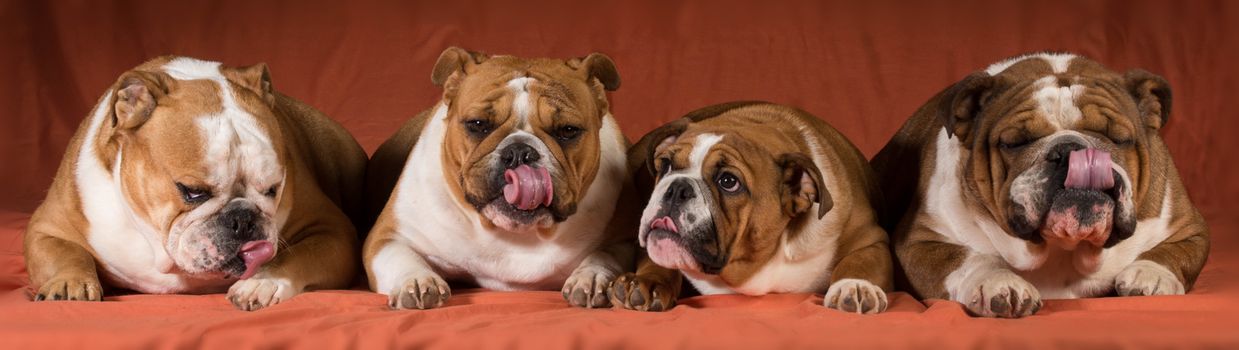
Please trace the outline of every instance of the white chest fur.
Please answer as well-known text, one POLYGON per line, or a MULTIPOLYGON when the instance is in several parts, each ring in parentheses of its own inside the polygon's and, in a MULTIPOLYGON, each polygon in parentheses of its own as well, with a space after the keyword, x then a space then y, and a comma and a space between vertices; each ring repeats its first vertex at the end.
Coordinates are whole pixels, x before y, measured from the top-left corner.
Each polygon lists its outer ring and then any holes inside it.
POLYGON ((586 256, 598 248, 605 238, 605 228, 612 214, 621 187, 626 159, 618 127, 610 115, 605 116, 600 135, 602 155, 597 175, 575 214, 557 225, 556 231, 550 239, 544 240, 532 235, 483 228, 475 211, 458 202, 448 189, 441 161, 443 140, 446 130, 446 107, 440 104, 428 122, 406 163, 398 186, 394 206, 398 234, 409 242, 414 250, 426 257, 426 261, 445 278, 475 282, 481 287, 500 290, 523 289, 560 289, 567 277, 586 256))

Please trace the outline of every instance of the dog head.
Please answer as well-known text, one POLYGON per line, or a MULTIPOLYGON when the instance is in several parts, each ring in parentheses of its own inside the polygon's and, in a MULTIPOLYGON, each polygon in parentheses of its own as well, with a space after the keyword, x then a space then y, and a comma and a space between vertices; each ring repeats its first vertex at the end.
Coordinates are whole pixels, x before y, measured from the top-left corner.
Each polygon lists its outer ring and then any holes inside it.
POLYGON ((807 215, 819 218, 828 212, 833 204, 818 167, 808 153, 781 133, 763 126, 774 114, 799 112, 790 108, 766 103, 740 102, 705 108, 653 131, 640 141, 634 151, 645 149, 647 154, 631 154, 646 159, 646 166, 654 180, 653 191, 641 219, 639 241, 655 264, 684 271, 719 274, 733 266, 756 266, 773 256, 780 241, 791 226, 807 215))
MULTIPOLYGON (((1150 162, 1158 162, 1149 146, 1158 140, 1158 129, 1166 123, 1170 109, 1171 96, 1168 84, 1162 77, 1138 70, 1119 75, 1091 60, 1067 54, 1040 54, 1016 58, 990 67, 987 71, 974 73, 940 95, 941 121, 951 136, 958 138, 968 155, 962 169, 965 196, 987 210, 1013 236, 1035 244, 1048 244, 1057 249, 1098 253, 1133 235, 1136 224, 1136 204, 1141 202, 1150 174, 1150 162)), ((1092 263, 1076 267, 1086 271, 1096 267, 1096 254, 1090 254, 1092 263)))
POLYGON ((443 102, 447 109, 447 129, 443 143, 443 167, 451 193, 478 213, 482 225, 512 232, 553 232, 553 227, 574 214, 598 172, 601 157, 600 132, 610 109, 605 92, 618 89, 619 79, 614 64, 607 56, 597 53, 574 59, 528 59, 509 56, 493 56, 453 47, 443 51, 434 68, 431 81, 444 88, 443 102))
POLYGON ((219 63, 179 57, 165 57, 150 61, 122 75, 113 87, 108 114, 98 135, 97 154, 116 154, 115 159, 104 159, 105 167, 112 172, 133 219, 144 227, 143 233, 153 245, 163 247, 170 259, 156 267, 165 273, 178 269, 188 274, 211 278, 247 278, 275 255, 278 236, 276 212, 290 204, 284 166, 286 159, 272 105, 274 99, 266 66, 261 64, 242 68, 223 67, 219 63))

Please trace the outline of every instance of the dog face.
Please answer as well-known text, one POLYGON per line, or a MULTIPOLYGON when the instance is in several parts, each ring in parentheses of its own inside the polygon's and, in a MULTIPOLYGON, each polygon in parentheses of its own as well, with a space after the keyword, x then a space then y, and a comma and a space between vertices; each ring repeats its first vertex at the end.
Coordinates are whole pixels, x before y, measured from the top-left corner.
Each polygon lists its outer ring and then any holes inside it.
POLYGON ((659 142, 646 159, 655 181, 651 197, 642 215, 638 241, 647 250, 652 261, 664 267, 693 272, 720 274, 727 270, 751 267, 769 259, 791 225, 804 224, 797 219, 819 202, 818 218, 830 209, 830 200, 819 171, 809 157, 795 150, 778 135, 761 135, 749 120, 721 116, 686 126, 685 118, 648 135, 659 142))
POLYGON ((1170 105, 1169 88, 1164 79, 1142 71, 1119 75, 1092 61, 1069 55, 1043 55, 1004 63, 968 77, 946 92, 942 114, 946 128, 971 151, 964 168, 966 195, 986 209, 1001 223, 1009 234, 1036 244, 1046 244, 1068 251, 1099 251, 1131 236, 1136 226, 1136 203, 1140 203, 1149 175, 1149 144, 1157 140, 1157 129, 1166 122, 1170 105))
POLYGON ((479 219, 484 227, 495 227, 512 232, 536 232, 549 235, 555 225, 575 213, 577 206, 597 174, 601 155, 600 130, 609 109, 604 90, 615 90, 619 83, 614 64, 605 55, 592 54, 584 58, 564 60, 550 59, 525 59, 509 56, 491 56, 450 47, 441 55, 431 80, 444 87, 448 129, 443 144, 443 163, 448 185, 461 203, 466 203, 480 215, 479 219))
MULTIPOLYGON (((122 76, 116 84, 113 110, 98 143, 102 147, 119 147, 119 155, 111 166, 134 220, 141 222, 148 240, 166 251, 177 269, 189 274, 209 278, 247 278, 274 256, 278 237, 276 216, 281 206, 288 207, 291 187, 286 186, 282 143, 271 107, 272 98, 266 67, 262 65, 245 68, 225 68, 216 63, 183 58, 163 58, 149 62, 122 76)), ((168 272, 173 266, 159 266, 160 271, 168 272)))

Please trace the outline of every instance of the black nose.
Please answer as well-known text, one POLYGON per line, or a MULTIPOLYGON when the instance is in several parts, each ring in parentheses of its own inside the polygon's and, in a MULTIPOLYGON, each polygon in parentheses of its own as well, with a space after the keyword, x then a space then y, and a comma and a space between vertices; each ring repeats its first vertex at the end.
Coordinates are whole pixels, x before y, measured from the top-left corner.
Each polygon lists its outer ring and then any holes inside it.
POLYGON ((1057 164, 1061 166, 1067 166, 1071 152, 1079 150, 1086 149, 1086 145, 1073 141, 1056 144, 1046 155, 1046 160, 1057 164))
POLYGON ((533 147, 523 143, 515 143, 506 147, 501 153, 501 162, 508 168, 515 168, 521 165, 526 165, 534 163, 540 159, 540 155, 533 147))
POLYGON ((671 207, 678 206, 696 197, 695 191, 688 179, 680 178, 673 181, 669 186, 663 197, 664 204, 671 207))
POLYGON ((259 216, 257 212, 251 209, 239 208, 227 209, 219 218, 221 226, 239 240, 245 241, 257 239, 258 227, 257 223, 259 216))

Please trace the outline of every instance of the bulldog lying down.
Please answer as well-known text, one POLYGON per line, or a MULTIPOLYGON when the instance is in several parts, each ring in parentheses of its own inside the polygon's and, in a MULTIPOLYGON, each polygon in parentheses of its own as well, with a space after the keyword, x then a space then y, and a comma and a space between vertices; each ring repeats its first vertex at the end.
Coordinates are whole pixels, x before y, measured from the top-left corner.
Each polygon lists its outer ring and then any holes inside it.
MULTIPOLYGON (((450 296, 449 280, 500 290, 561 290, 572 306, 608 307, 606 288, 610 280, 632 263, 633 248, 621 230, 607 229, 616 207, 632 202, 619 198, 624 186, 627 142, 609 111, 606 92, 617 89, 620 81, 612 61, 602 53, 568 60, 492 56, 451 47, 442 53, 432 73, 432 82, 445 88, 441 102, 411 120, 377 150, 369 165, 368 184, 372 209, 381 212, 365 243, 363 257, 372 290, 389 296, 389 306, 398 309, 426 309, 441 306, 450 296)), ((637 211, 629 208, 631 218, 620 221, 635 222, 637 211)))
POLYGON ((884 224, 893 231, 897 255, 913 291, 923 298, 946 298, 962 303, 975 315, 1018 318, 1036 313, 1044 298, 1079 298, 1111 294, 1126 295, 1182 294, 1192 286, 1208 255, 1208 228, 1189 200, 1169 154, 1158 133, 1169 117, 1172 95, 1165 79, 1138 69, 1120 75, 1090 60, 1070 54, 1032 54, 1000 62, 969 76, 934 97, 917 112, 873 160, 893 210, 884 215, 884 224))
POLYGON ((871 202, 877 199, 876 181, 863 155, 837 131, 815 117, 794 108, 761 102, 736 102, 702 108, 649 133, 628 152, 637 185, 650 195, 640 222, 639 243, 649 252, 636 271, 616 278, 611 287, 612 304, 645 312, 671 309, 681 289, 681 273, 703 294, 737 293, 746 294, 825 292, 825 306, 849 312, 878 313, 887 307, 886 291, 892 287, 890 257, 887 234, 878 226, 871 202))
POLYGON ((72 139, 46 199, 33 215, 25 237, 25 254, 32 285, 37 287, 34 300, 101 300, 104 285, 147 293, 214 293, 228 290, 228 299, 240 309, 254 310, 287 300, 306 289, 345 288, 356 274, 357 233, 341 207, 359 206, 365 161, 364 151, 344 129, 314 109, 273 90, 265 64, 236 68, 185 57, 160 57, 124 73, 104 95, 72 139))

